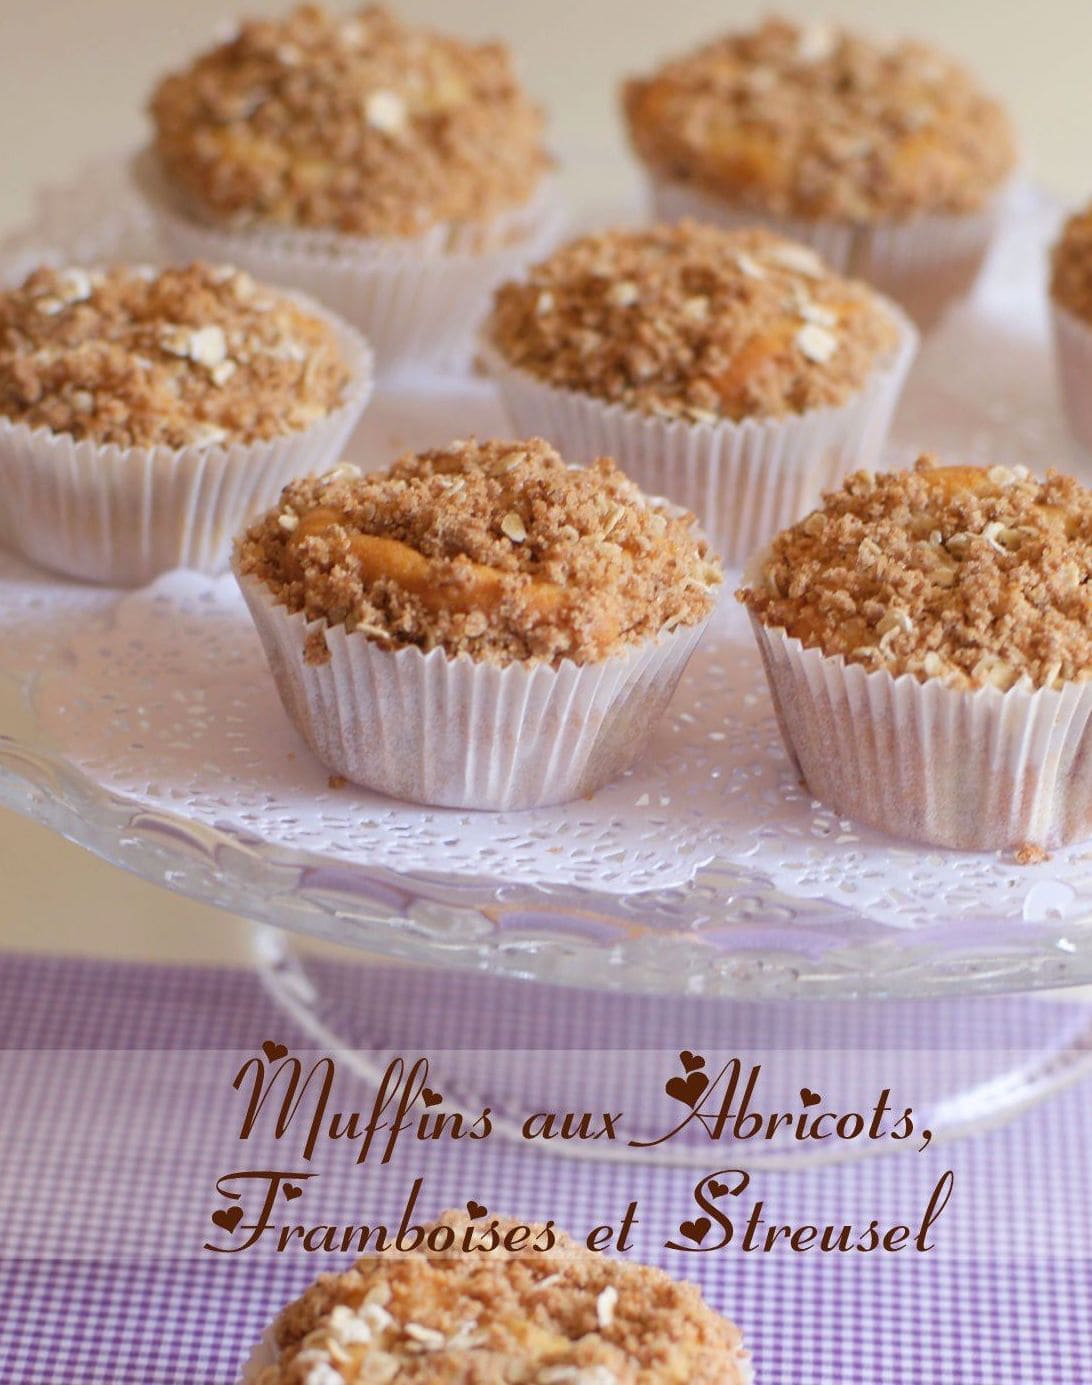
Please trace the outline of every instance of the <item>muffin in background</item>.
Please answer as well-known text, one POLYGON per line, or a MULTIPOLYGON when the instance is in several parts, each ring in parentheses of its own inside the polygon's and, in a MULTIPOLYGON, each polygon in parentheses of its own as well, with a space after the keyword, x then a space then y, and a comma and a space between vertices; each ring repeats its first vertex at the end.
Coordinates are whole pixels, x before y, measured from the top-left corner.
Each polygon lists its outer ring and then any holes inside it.
POLYGON ((876 463, 918 338, 902 312, 863 284, 833 275, 811 249, 758 229, 728 231, 692 222, 669 226, 605 231, 576 239, 499 290, 482 338, 482 359, 497 381, 516 430, 549 437, 576 462, 610 454, 642 488, 692 510, 725 562, 740 563, 853 468, 876 463))
POLYGON ((751 565, 739 596, 749 609, 786 747, 813 795, 839 812, 898 837, 964 850, 1012 849, 1033 855, 1092 835, 1092 492, 1071 478, 1049 473, 1045 481, 1005 467, 940 466, 923 457, 912 472, 854 474, 815 511, 778 537, 751 565))
POLYGON ((1067 219, 1051 253, 1050 301, 1055 354, 1063 403, 1071 431, 1078 448, 1078 459, 1087 466, 1092 464, 1092 296, 1092 208, 1092 204, 1067 219))
POLYGON ((41 268, 0 297, 0 515, 5 542, 36 563, 79 579, 133 586, 179 565, 214 573, 227 567, 234 533, 303 468, 327 466, 336 458, 366 403, 371 389, 371 352, 357 332, 306 300, 278 292, 231 268, 197 264, 160 270, 140 266, 41 268))
POLYGON ((686 215, 730 226, 762 220, 784 234, 811 244, 839 271, 866 279, 904 306, 921 326, 930 326, 972 286, 988 249, 1015 160, 1015 144, 1007 114, 963 67, 929 45, 907 40, 883 45, 827 23, 799 24, 772 18, 753 30, 731 33, 624 85, 623 106, 631 142, 649 175, 656 217, 673 220, 686 215))
POLYGON ((380 6, 343 15, 305 4, 280 19, 247 19, 234 36, 162 79, 150 100, 155 142, 138 163, 138 177, 159 213, 168 242, 177 253, 229 260, 326 301, 369 335, 385 370, 415 360, 435 364, 466 343, 494 284, 551 241, 558 221, 541 114, 523 91, 504 44, 475 44, 404 24, 380 6))
POLYGON ((256 624, 285 708, 322 762, 339 775, 396 798, 435 805, 485 809, 522 808, 567 801, 593 792, 635 762, 713 611, 721 570, 689 523, 648 499, 606 458, 587 470, 569 467, 547 442, 457 442, 444 449, 403 457, 387 471, 365 475, 348 466, 287 486, 278 506, 249 528, 236 547, 235 572, 256 624))
POLYGON ((545 1385, 754 1385, 754 1369, 738 1328, 707 1305, 695 1285, 675 1281, 661 1270, 592 1252, 549 1224, 527 1226, 501 1217, 477 1225, 463 1212, 448 1211, 422 1231, 423 1249, 416 1253, 389 1252, 362 1258, 349 1271, 325 1275, 284 1309, 244 1370, 243 1385, 304 1385, 319 1378, 351 1385, 379 1385, 396 1381, 414 1385, 517 1381, 545 1385))

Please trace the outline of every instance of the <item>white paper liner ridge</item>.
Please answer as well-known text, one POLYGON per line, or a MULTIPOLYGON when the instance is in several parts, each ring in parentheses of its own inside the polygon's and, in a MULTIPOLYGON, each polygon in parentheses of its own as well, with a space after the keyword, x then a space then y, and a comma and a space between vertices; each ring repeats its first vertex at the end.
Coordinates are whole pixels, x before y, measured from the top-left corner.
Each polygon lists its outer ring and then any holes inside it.
POLYGON ((933 679, 922 682, 908 674, 897 677, 809 649, 782 629, 768 627, 750 613, 785 746, 813 795, 836 810, 893 836, 961 850, 988 851, 1032 845, 1048 849, 1092 837, 1092 681, 1068 683, 1062 689, 992 688, 961 692, 933 679))
POLYGON ((936 325, 950 305, 970 293, 1002 220, 1012 184, 1001 189, 977 212, 924 214, 903 222, 871 225, 778 216, 727 201, 689 185, 652 175, 649 182, 655 218, 671 222, 689 218, 732 229, 759 225, 813 247, 836 272, 868 281, 901 305, 924 331, 936 325))
POLYGON ((274 503, 289 480, 333 467, 368 402, 373 388, 371 348, 357 331, 301 295, 292 295, 297 304, 331 326, 351 373, 340 404, 309 427, 266 440, 212 446, 121 448, 0 418, 0 539, 36 564, 81 580, 121 586, 141 586, 163 572, 182 566, 215 575, 229 566, 232 540, 251 517, 274 503))
POLYGON ((396 799, 432 805, 500 811, 542 806, 579 799, 618 777, 638 758, 658 717, 663 713, 709 620, 676 629, 599 663, 500 667, 413 647, 391 651, 360 634, 288 611, 260 579, 236 574, 260 637, 283 704, 319 759, 336 773, 396 799), (323 632, 331 658, 322 665, 307 664, 303 653, 309 637, 323 632))
POLYGON ((562 236, 566 218, 556 181, 548 175, 528 205, 500 217, 488 230, 488 240, 479 248, 481 228, 438 227, 412 239, 354 237, 334 232, 262 227, 235 230, 211 225, 185 213, 145 150, 134 162, 134 180, 158 217, 165 242, 175 257, 233 264, 267 283, 296 287, 328 305, 365 333, 375 349, 378 374, 390 377, 421 366, 440 371, 464 371, 470 364, 475 330, 486 313, 494 288, 549 252, 562 236))
POLYGON ((887 361, 870 375, 862 389, 843 405, 775 418, 699 423, 657 417, 574 390, 552 385, 509 363, 492 343, 483 340, 479 355, 500 389, 504 405, 519 435, 546 437, 569 463, 588 464, 601 456, 611 456, 646 493, 663 495, 695 516, 725 565, 739 565, 780 530, 800 519, 853 470, 873 468, 880 460, 893 415, 919 342, 915 327, 893 303, 885 305, 899 326, 899 342, 887 361))

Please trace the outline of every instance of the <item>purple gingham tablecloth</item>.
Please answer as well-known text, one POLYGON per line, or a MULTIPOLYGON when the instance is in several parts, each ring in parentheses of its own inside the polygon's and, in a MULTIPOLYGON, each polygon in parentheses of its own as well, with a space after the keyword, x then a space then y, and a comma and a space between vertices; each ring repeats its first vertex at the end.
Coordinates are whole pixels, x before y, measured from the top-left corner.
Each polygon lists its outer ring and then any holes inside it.
MULTIPOLYGON (((188 1200, 187 1132, 232 1124, 227 1078, 212 1093, 180 1080, 171 1093, 170 1116, 148 1104, 140 1081, 110 1120, 120 1139, 159 1141, 163 1174, 120 1189, 106 1175, 92 1207, 72 1204, 75 1181, 86 1201, 85 1166, 128 1052, 148 1074, 183 1050, 249 1051, 267 1035, 308 1048, 250 972, 9 957, 0 959, 0 1058, 9 1057, 7 1089, 0 1089, 0 1380, 3 1385, 232 1385, 251 1346, 278 1308, 331 1262, 258 1255, 218 1257, 199 1253, 209 1206, 188 1200), (148 1254, 130 1234, 134 1215, 162 1229, 165 1254, 148 1254), (191 1227, 193 1251, 181 1247, 191 1227)), ((764 1385, 1084 1385, 1092 1381, 1092 1252, 1083 1253, 1092 1205, 1092 1108, 1087 1087, 1077 1086, 1000 1130, 910 1159, 888 1157, 831 1168, 763 1176, 763 1192, 788 1220, 804 1221, 814 1207, 845 1204, 912 1209, 939 1169, 957 1168, 961 1193, 947 1252, 934 1258, 696 1255, 674 1260, 660 1248, 692 1178, 678 1170, 562 1161, 505 1143, 445 1151, 428 1166, 436 1197, 457 1202, 470 1170, 495 1209, 590 1228, 601 1208, 636 1196, 649 1211, 636 1251, 701 1284, 708 1299, 742 1325, 764 1385), (1065 1222, 1075 1232, 1055 1255, 1025 1228, 1065 1222)), ((429 1017, 442 1011, 464 1016, 466 1042, 477 1039, 485 986, 491 1012, 524 1006, 522 987, 402 971, 354 969, 350 980, 365 1011, 371 996, 405 1043, 437 1036, 456 1048, 451 1032, 428 1036, 429 1017)), ((1000 1007, 967 1010, 987 1042, 1018 1042, 1019 1015, 1000 1007)), ((890 1024, 909 1042, 928 1012, 893 1005, 890 1024)), ((548 1008, 553 1033, 570 1033, 568 993, 558 990, 548 1008)), ((612 1002, 607 997, 598 1013, 607 1034, 612 1002)), ((367 1171, 379 1197, 383 1170, 367 1171)))

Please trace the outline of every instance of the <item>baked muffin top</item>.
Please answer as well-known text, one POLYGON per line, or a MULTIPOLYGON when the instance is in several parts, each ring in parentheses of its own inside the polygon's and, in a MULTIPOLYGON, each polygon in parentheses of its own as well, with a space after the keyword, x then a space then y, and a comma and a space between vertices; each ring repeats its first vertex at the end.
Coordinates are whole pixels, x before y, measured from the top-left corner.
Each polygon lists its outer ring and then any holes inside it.
POLYGON ((932 457, 922 457, 913 471, 881 474, 856 473, 817 510, 775 539, 753 584, 737 594, 760 620, 829 655, 922 681, 935 678, 956 689, 1030 687, 1053 688, 1092 677, 1092 493, 1074 479, 1051 472, 1043 482, 1018 469, 938 466, 932 457))
POLYGON ((0 416, 38 428, 123 447, 214 445, 256 441, 303 429, 339 405, 350 373, 332 327, 285 297, 233 269, 198 263, 159 271, 146 267, 37 269, 17 288, 0 294, 0 416))
POLYGON ((1067 218, 1061 234, 1052 251, 1051 262, 1051 295, 1056 303, 1083 320, 1092 322, 1092 204, 1067 218))
POLYGON ((668 64, 648 78, 629 81, 622 100, 634 149, 658 173, 759 211, 805 218, 867 223, 904 220, 925 212, 962 213, 980 209, 1010 172, 1016 160, 1013 135, 1003 107, 984 92, 961 66, 928 45, 907 41, 881 45, 827 24, 800 25, 773 18, 752 31, 732 33, 668 64))
POLYGON ((900 336, 889 307, 866 285, 835 276, 812 250, 759 229, 729 231, 685 221, 675 226, 613 230, 576 239, 530 270, 527 277, 499 289, 486 335, 507 362, 549 383, 652 414, 703 422, 789 414, 846 402, 891 355, 900 336))
MULTIPOLYGON (((257 1385, 383 1385, 395 1381, 413 1385, 748 1385, 754 1376, 737 1328, 708 1308, 693 1285, 677 1282, 659 1270, 592 1253, 555 1230, 531 1226, 520 1254, 497 1250, 362 1258, 348 1273, 325 1275, 279 1317, 274 1330, 280 1360, 258 1376, 257 1385)), ((452 1229, 458 1248, 469 1229, 481 1245, 489 1223, 478 1229, 462 1214, 448 1212, 436 1223, 452 1229)), ((499 1237, 511 1235, 516 1223, 497 1219, 499 1237)))
MULTIPOLYGON (((674 518, 648 501, 609 459, 585 469, 570 468, 546 442, 536 439, 514 442, 457 441, 446 448, 402 457, 388 470, 367 475, 345 465, 322 477, 301 480, 284 489, 280 505, 254 524, 238 544, 237 571, 261 579, 288 609, 359 633, 389 648, 413 646, 498 664, 601 660, 678 625, 696 624, 711 611, 720 569, 690 529, 692 517, 674 518)), ((321 631, 307 650, 312 662, 329 658, 321 631)))
POLYGON ((193 211, 232 226, 275 225, 380 237, 414 236, 440 223, 482 223, 528 202, 549 162, 542 144, 542 118, 517 81, 507 47, 495 43, 479 45, 403 25, 382 7, 368 7, 346 17, 306 4, 282 18, 244 21, 235 38, 200 55, 188 69, 163 78, 151 99, 157 154, 172 183, 186 194, 193 211))

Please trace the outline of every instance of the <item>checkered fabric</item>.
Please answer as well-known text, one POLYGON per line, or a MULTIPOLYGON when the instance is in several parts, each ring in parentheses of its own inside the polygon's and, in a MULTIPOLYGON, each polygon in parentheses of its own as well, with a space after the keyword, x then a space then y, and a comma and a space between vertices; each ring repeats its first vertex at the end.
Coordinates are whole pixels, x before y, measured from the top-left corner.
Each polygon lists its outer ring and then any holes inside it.
MULTIPOLYGON (((238 1095, 229 1088, 236 1058, 269 1037, 301 1050, 309 1047, 249 972, 8 957, 0 960, 0 1384, 5 1385, 232 1385, 250 1348, 279 1307, 334 1260, 252 1253, 222 1257, 203 1252, 215 1174, 237 1166, 238 1095)), ((698 1281, 711 1302, 742 1325, 763 1385, 1088 1385, 1092 1378, 1092 1109, 1087 1088, 1076 1087, 995 1132, 921 1154, 754 1177, 754 1191, 787 1223, 850 1215, 912 1216, 942 1169, 955 1168, 958 1188, 933 1255, 849 1256, 724 1253, 679 1255, 664 1250, 697 1175, 685 1170, 561 1160, 499 1140, 400 1152, 387 1170, 323 1156, 323 1191, 314 1213, 357 1204, 362 1221, 393 1214, 413 1175, 427 1179, 429 1212, 476 1195, 498 1210, 586 1230, 638 1198, 642 1209, 633 1254, 698 1281)), ((659 1002, 643 1010, 558 990, 542 1008, 519 985, 401 970, 340 968, 335 978, 365 1026, 380 1024, 388 1046, 489 1048, 518 1025, 521 1045, 577 1054, 618 1046, 620 1016, 641 1029, 659 1002)), ((1004 1000, 966 1005, 959 1042, 969 1048, 1018 1044, 1035 1029, 1028 1001, 1004 1000)), ((935 1045, 935 1022, 927 1008, 891 1005, 883 1009, 888 1043, 935 1045)), ((698 1005, 685 1020, 691 1045, 733 1039, 698 1005)), ((792 1010, 762 1012, 774 1043, 791 1043, 792 1010)), ((837 1046, 847 1012, 832 1006, 830 1043, 837 1046)))

